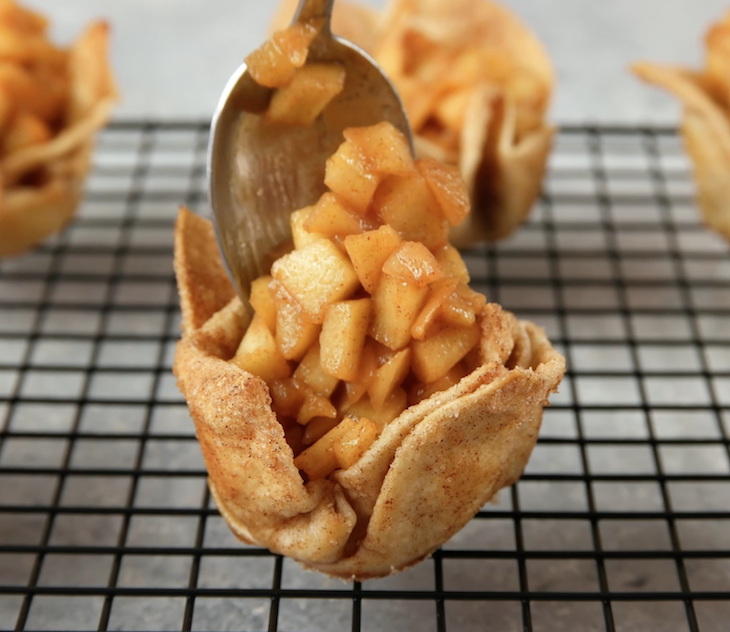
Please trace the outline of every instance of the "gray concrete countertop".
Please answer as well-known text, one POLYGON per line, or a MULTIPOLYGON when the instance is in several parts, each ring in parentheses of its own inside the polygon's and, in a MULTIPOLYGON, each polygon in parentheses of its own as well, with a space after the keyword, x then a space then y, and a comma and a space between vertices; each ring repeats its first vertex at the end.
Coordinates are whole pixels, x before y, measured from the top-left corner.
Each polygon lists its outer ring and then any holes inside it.
MULTIPOLYGON (((226 80, 246 53, 260 42, 276 2, 255 0, 33 0, 29 3, 52 17, 55 37, 68 42, 86 21, 95 16, 105 16, 114 26, 113 58, 124 98, 116 111, 116 117, 199 118, 209 117, 226 80)), ((604 122, 674 122, 678 111, 674 101, 658 91, 640 84, 625 71, 630 61, 643 58, 671 62, 698 63, 702 57, 701 40, 707 25, 721 15, 727 4, 724 0, 615 0, 611 2, 512 0, 506 3, 538 33, 554 61, 559 81, 551 116, 559 122, 597 121, 604 122)), ((375 8, 383 5, 385 0, 362 0, 375 8)))

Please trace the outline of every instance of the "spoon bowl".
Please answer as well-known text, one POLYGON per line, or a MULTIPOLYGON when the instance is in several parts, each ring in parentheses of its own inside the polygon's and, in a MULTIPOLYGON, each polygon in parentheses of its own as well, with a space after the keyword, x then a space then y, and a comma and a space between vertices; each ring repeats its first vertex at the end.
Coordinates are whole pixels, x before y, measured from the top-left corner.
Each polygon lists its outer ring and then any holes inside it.
POLYGON ((293 211, 316 202, 324 190, 325 163, 343 141, 343 130, 349 127, 366 126, 388 121, 405 134, 413 154, 413 142, 406 114, 395 88, 374 61, 358 47, 330 33, 330 19, 334 0, 301 0, 293 22, 322 19, 322 27, 310 47, 307 61, 340 63, 346 72, 344 88, 328 105, 312 126, 306 128, 266 121, 263 116, 274 91, 254 83, 244 63, 231 77, 220 99, 212 121, 208 153, 208 183, 213 222, 221 255, 231 281, 239 296, 247 306, 250 281, 267 272, 271 262, 267 256, 275 247, 290 239, 289 216, 293 211))

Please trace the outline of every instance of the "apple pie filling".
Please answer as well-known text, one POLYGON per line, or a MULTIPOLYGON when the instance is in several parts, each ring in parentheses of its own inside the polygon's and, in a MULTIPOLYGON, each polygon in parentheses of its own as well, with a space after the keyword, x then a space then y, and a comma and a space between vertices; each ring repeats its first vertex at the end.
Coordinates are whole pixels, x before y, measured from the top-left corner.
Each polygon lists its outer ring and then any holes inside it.
POLYGON ((448 226, 459 223, 469 211, 468 195, 458 169, 430 159, 413 160, 404 136, 389 123, 344 131, 345 141, 327 162, 325 180, 328 189, 314 205, 295 211, 290 218, 294 249, 273 262, 269 275, 258 277, 250 286, 250 301, 255 314, 231 362, 268 383, 273 407, 295 454, 295 465, 312 480, 355 464, 383 429, 406 408, 453 385, 479 365, 476 348, 481 337, 480 321, 486 298, 468 287, 469 275, 459 252, 447 242, 448 226))

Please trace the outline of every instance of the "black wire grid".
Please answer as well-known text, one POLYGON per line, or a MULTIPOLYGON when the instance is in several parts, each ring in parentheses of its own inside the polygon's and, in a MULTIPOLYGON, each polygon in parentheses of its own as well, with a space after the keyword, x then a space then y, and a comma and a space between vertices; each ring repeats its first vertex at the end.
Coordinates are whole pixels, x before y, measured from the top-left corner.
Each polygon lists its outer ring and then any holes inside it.
POLYGON ((116 123, 101 135, 79 218, 64 233, 28 255, 0 263, 0 628, 20 630, 102 630, 435 631, 724 631, 730 629, 730 265, 727 244, 698 224, 688 166, 674 132, 653 128, 564 127, 559 133, 539 206, 518 234, 497 246, 465 252, 475 287, 520 315, 541 323, 568 360, 568 374, 545 416, 539 442, 521 481, 487 506, 458 535, 416 568, 388 579, 349 585, 303 571, 290 561, 234 541, 211 502, 193 428, 169 370, 180 317, 171 266, 172 224, 178 202, 204 209, 206 125, 116 123))

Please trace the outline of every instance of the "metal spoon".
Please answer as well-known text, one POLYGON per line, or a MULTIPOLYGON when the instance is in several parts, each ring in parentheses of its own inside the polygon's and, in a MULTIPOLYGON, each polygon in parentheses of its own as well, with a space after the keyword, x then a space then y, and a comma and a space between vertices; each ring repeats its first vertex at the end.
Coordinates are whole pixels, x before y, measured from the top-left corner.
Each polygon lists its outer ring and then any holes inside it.
POLYGON ((306 128, 264 122, 263 117, 273 91, 255 84, 244 63, 228 81, 213 117, 208 152, 208 172, 209 196, 218 244, 230 278, 239 296, 247 305, 250 282, 266 271, 271 262, 264 261, 271 249, 290 238, 289 216, 292 211, 314 203, 324 190, 325 161, 343 141, 342 131, 347 127, 372 125, 382 121, 389 121, 406 135, 413 153, 413 140, 405 111, 393 86, 375 62, 359 48, 331 33, 330 22, 334 0, 300 0, 293 22, 322 18, 323 24, 309 51, 308 61, 341 63, 346 71, 344 90, 329 104, 313 126, 306 128))

